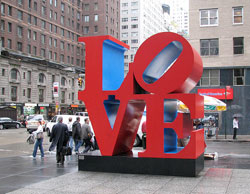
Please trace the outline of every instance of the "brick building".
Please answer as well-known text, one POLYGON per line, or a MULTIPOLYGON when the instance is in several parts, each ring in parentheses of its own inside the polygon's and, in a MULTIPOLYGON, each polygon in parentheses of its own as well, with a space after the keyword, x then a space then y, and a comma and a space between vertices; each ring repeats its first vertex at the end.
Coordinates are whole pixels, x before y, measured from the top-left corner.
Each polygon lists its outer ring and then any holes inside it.
POLYGON ((27 103, 32 103, 37 105, 36 112, 40 112, 39 103, 48 106, 46 109, 47 113, 51 111, 50 106, 53 107, 57 102, 67 110, 72 105, 75 107, 80 106, 77 95, 78 87, 76 87, 79 74, 84 74, 85 54, 84 45, 77 41, 79 36, 86 36, 111 35, 119 39, 119 24, 120 4, 120 0, 38 0, 1 0, 1 27, 0 34, 1 38, 0 75, 0 101, 1 105, 20 104, 19 114, 23 113, 23 106, 27 103), (52 90, 53 82, 60 82, 60 88, 59 99, 53 99, 52 90))

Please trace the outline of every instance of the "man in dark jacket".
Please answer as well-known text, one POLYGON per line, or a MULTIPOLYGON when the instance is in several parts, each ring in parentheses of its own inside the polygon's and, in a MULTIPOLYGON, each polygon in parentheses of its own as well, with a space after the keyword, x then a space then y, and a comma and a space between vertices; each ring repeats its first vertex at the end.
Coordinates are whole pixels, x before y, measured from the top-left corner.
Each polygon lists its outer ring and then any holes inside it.
POLYGON ((82 153, 87 153, 91 147, 92 143, 91 144, 91 139, 93 135, 93 133, 91 131, 89 124, 89 119, 87 118, 85 118, 85 124, 82 125, 82 131, 83 135, 82 133, 83 140, 85 144, 85 148, 82 153))
POLYGON ((57 149, 56 154, 57 163, 61 163, 63 166, 64 162, 64 159, 63 146, 66 146, 69 138, 68 132, 68 128, 66 124, 62 123, 63 119, 64 118, 60 117, 58 118, 58 122, 57 124, 53 126, 51 135, 50 140, 52 143, 49 149, 49 151, 55 150, 54 149, 56 145, 57 149))
POLYGON ((75 144, 75 153, 78 154, 79 150, 79 149, 83 143, 83 141, 81 137, 82 135, 82 131, 80 121, 80 117, 77 117, 75 122, 73 123, 72 128, 72 136, 74 140, 75 144))

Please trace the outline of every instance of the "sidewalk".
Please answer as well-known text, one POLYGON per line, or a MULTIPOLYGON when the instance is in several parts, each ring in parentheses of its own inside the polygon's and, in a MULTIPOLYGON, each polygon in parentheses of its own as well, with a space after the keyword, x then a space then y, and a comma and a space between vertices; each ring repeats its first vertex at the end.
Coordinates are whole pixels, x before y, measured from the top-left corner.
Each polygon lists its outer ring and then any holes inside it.
POLYGON ((13 194, 40 194, 44 193, 51 194, 119 194, 183 194, 189 194, 193 193, 208 194, 208 193, 215 194, 246 194, 250 193, 250 186, 249 182, 250 176, 250 170, 214 168, 207 168, 202 171, 198 177, 193 178, 166 176, 139 175, 125 174, 102 173, 90 172, 74 172, 55 178, 50 179, 42 182, 30 185, 10 193, 13 194))
POLYGON ((233 135, 227 135, 227 139, 225 139, 225 135, 218 135, 218 136, 217 140, 215 136, 213 136, 209 138, 207 136, 206 141, 222 142, 250 142, 250 135, 237 135, 237 139, 235 140, 233 139, 233 135))

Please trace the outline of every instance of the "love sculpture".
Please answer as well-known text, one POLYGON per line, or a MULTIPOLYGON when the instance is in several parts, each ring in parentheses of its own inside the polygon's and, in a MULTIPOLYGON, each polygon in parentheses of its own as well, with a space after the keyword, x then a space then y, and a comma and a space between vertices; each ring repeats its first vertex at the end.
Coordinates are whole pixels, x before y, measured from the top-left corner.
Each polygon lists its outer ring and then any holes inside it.
POLYGON ((85 90, 78 93, 79 99, 85 103, 93 127, 100 151, 98 155, 94 153, 79 156, 79 170, 129 173, 158 174, 182 176, 196 176, 204 167, 204 130, 193 130, 193 119, 204 117, 204 110, 203 97, 197 94, 188 93, 193 89, 200 79, 202 75, 203 67, 202 61, 199 55, 184 37, 177 34, 168 32, 164 32, 155 35, 146 40, 140 47, 135 55, 134 62, 129 64, 129 72, 124 79, 124 53, 129 46, 110 36, 84 37, 79 37, 79 42, 84 42, 86 51, 85 76, 85 90), (147 130, 146 139, 147 147, 145 151, 137 152, 132 152, 133 144, 136 138, 137 132, 145 106, 146 108, 146 126, 147 130), (170 102, 176 102, 177 99, 183 102, 190 109, 190 114, 178 113, 175 107, 174 111, 169 107, 170 102), (178 147, 177 140, 185 138, 190 136, 190 140, 185 147, 178 147))

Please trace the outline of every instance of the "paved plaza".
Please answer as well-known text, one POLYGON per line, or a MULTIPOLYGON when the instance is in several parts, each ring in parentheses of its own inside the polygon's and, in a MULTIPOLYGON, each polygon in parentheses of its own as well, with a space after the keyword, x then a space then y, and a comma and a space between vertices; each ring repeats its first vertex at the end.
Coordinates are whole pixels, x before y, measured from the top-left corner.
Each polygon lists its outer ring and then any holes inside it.
MULTIPOLYGON (((206 152, 218 152, 219 156, 217 160, 205 160, 205 169, 196 177, 190 177, 159 176, 147 175, 122 174, 78 171, 78 163, 76 155, 67 157, 64 166, 56 165, 55 152, 48 152, 49 141, 46 137, 44 142, 45 154, 45 159, 40 159, 39 151, 35 161, 31 156, 32 150, 34 145, 30 145, 25 142, 27 135, 24 129, 15 130, 1 131, 0 154, 0 194, 10 193, 19 194, 36 194, 45 193, 49 194, 72 193, 96 193, 100 194, 111 193, 136 193, 134 194, 147 193, 157 194, 166 193, 201 193, 222 194, 220 193, 231 194, 239 194, 250 193, 250 144, 248 136, 239 136, 237 141, 232 141, 230 136, 225 141, 221 135, 219 140, 212 139, 208 139, 206 152), (20 138, 15 138, 17 133, 20 138)), ((136 150, 143 149, 139 146, 136 150)))

